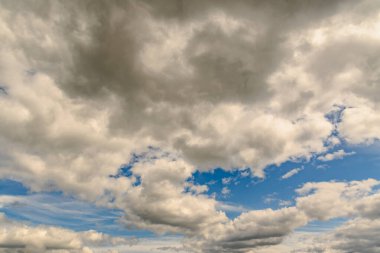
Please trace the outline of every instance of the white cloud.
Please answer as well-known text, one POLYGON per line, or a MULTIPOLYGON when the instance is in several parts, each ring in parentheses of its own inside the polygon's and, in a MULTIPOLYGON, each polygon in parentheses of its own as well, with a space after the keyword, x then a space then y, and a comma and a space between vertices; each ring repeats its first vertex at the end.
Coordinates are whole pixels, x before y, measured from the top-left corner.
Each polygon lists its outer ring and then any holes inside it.
POLYGON ((227 178, 222 178, 222 184, 226 185, 230 183, 232 179, 231 177, 227 178))
POLYGON ((295 168, 291 170, 284 174, 281 178, 283 179, 287 179, 295 175, 301 171, 303 169, 299 168, 295 168))
MULTIPOLYGON (((379 182, 373 179, 363 181, 352 181, 347 183, 341 182, 331 182, 307 183, 296 192, 301 195, 301 196, 296 199, 296 206, 307 214, 307 216, 313 219, 323 220, 327 220, 332 218, 349 216, 358 213, 358 206, 357 206, 362 199, 367 199, 372 192, 373 187, 379 184, 379 182)), ((375 205, 375 202, 371 203, 375 205)))
POLYGON ((379 129, 377 126, 380 122, 380 115, 378 112, 378 106, 367 106, 356 108, 350 108, 345 111, 343 116, 343 120, 339 127, 339 131, 341 132, 344 137, 352 143, 372 142, 377 139, 379 139, 380 134, 379 129))
POLYGON ((230 212, 245 212, 250 210, 242 206, 234 204, 231 204, 223 202, 218 202, 217 207, 218 211, 219 210, 230 212))
POLYGON ((292 201, 286 200, 280 200, 279 202, 279 206, 282 207, 290 206, 292 203, 292 201))
POLYGON ((318 160, 323 161, 329 161, 337 159, 342 159, 346 156, 354 155, 356 153, 354 152, 346 152, 342 149, 341 149, 331 153, 326 154, 322 156, 320 156, 319 155, 318 160))
POLYGON ((245 170, 241 172, 240 175, 242 177, 248 177, 250 175, 250 171, 249 170, 245 170))
POLYGON ((221 194, 225 196, 225 195, 229 195, 231 192, 231 190, 227 187, 223 187, 221 193, 221 194))
POLYGON ((102 245, 114 246, 119 245, 131 245, 135 244, 135 240, 131 240, 126 238, 112 237, 92 230, 83 232, 75 232, 70 230, 57 227, 45 226, 31 226, 16 222, 9 221, 2 213, 0 216, 0 222, 2 229, 0 232, 0 252, 20 252, 39 252, 51 252, 51 250, 61 250, 68 253, 93 253, 92 249, 102 245))

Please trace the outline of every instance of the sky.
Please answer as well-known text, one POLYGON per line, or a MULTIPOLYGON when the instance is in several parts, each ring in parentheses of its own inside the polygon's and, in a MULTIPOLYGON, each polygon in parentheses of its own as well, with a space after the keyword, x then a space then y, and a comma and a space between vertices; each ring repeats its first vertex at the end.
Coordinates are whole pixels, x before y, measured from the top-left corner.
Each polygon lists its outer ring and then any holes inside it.
POLYGON ((257 0, 164 0, 86 1, 0 0, 0 253, 277 253, 373 253, 380 252, 380 58, 380 0, 347 1, 257 0))

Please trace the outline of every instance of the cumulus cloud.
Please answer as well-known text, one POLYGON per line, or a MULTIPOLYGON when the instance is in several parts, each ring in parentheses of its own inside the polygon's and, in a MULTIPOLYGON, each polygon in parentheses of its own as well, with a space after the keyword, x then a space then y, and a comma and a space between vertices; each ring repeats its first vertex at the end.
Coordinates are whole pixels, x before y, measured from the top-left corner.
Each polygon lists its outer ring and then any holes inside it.
POLYGON ((199 232, 206 228, 218 223, 226 221, 227 218, 223 212, 217 211, 216 206, 217 202, 213 199, 197 192, 184 192, 187 185, 185 180, 190 177, 194 169, 191 165, 182 160, 170 157, 163 157, 154 159, 147 158, 134 165, 132 169, 133 177, 142 180, 137 184, 130 188, 128 194, 116 199, 116 206, 126 211, 126 225, 145 229, 151 229, 161 233, 169 231, 173 232, 192 233, 199 232))
POLYGON ((380 216, 378 209, 380 196, 377 188, 379 181, 371 179, 363 181, 307 183, 297 190, 298 195, 295 200, 296 205, 275 210, 270 209, 251 211, 247 211, 225 225, 214 228, 199 247, 205 252, 293 252, 351 252, 352 248, 359 252, 377 252, 378 248, 377 234, 378 234, 377 221, 380 216), (325 221, 333 218, 340 218, 349 219, 344 224, 330 231, 322 233, 309 233, 295 232, 294 230, 301 227, 314 220, 325 221))
POLYGON ((208 239, 206 245, 203 245, 203 249, 207 252, 244 252, 251 248, 256 248, 262 246, 274 245, 279 244, 286 235, 290 233, 295 228, 305 224, 307 220, 305 216, 294 208, 286 208, 276 211, 269 209, 258 211, 252 211, 245 213, 238 217, 228 224, 219 233, 212 234, 211 232, 208 239))
POLYGON ((344 112, 344 119, 339 127, 339 130, 346 139, 355 144, 363 142, 363 141, 371 143, 375 140, 379 139, 379 128, 375 126, 380 123, 380 117, 377 112, 378 108, 377 106, 358 108, 351 108, 344 112))
MULTIPOLYGON (((324 117, 333 104, 343 103, 353 95, 359 103, 371 92, 348 93, 341 101, 319 94, 322 85, 310 77, 318 66, 317 62, 335 39, 332 33, 346 13, 346 5, 333 2, 328 6, 312 3, 300 5, 297 1, 284 5, 274 2, 268 4, 240 1, 236 6, 222 1, 218 7, 199 2, 183 4, 181 17, 169 15, 166 9, 157 4, 128 1, 124 3, 85 2, 80 4, 56 2, 45 5, 4 1, 2 11, 3 55, 1 83, 7 88, 8 95, 1 98, 2 108, 12 108, 12 113, 3 112, 3 146, 11 146, 1 151, 8 162, 2 167, 18 165, 21 169, 17 176, 37 190, 46 187, 47 181, 67 190, 83 191, 75 188, 82 177, 105 185, 110 183, 104 177, 126 161, 131 151, 154 144, 181 153, 188 161, 204 170, 219 166, 226 168, 250 167, 256 176, 264 177, 263 169, 269 164, 280 164, 290 159, 310 158, 313 153, 327 151, 323 141, 330 135, 333 126, 324 117), (330 17, 333 26, 322 29, 324 44, 314 40, 315 25, 330 17), (74 171, 70 182, 60 181, 54 183, 54 176, 62 167, 74 171), (295 47, 299 52, 301 40, 313 49, 301 58, 291 54, 288 47, 295 47), (49 168, 46 179, 33 182, 29 174, 41 173, 45 167, 49 168), (293 73, 299 76, 294 85, 294 94, 287 94, 285 90, 293 73), (97 175, 92 175, 90 171, 95 165, 102 168, 97 175), (330 99, 329 103, 319 109, 317 97, 322 101, 330 99), (282 45, 279 36, 287 38, 282 45), (41 42, 39 34, 46 34, 41 42), (251 15, 247 10, 262 15, 251 15), (296 68, 300 64, 306 68, 296 68), (279 18, 272 21, 271 16, 279 18), (289 69, 288 62, 294 67, 289 69)), ((163 6, 174 6, 170 13, 180 12, 175 1, 163 6)), ((374 20, 368 17, 368 26, 374 20)))
MULTIPOLYGON (((46 162, 46 158, 39 155, 54 142, 61 153, 65 144, 69 147, 101 149, 87 152, 107 153, 108 161, 104 158, 97 162, 104 167, 115 169, 115 162, 123 163, 131 150, 154 144, 179 151, 191 162, 204 169, 220 166, 226 168, 251 167, 257 176, 264 176, 263 170, 267 164, 279 164, 293 157, 309 157, 314 152, 324 152, 323 141, 331 131, 331 125, 324 119, 322 111, 291 118, 279 112, 268 102, 273 100, 273 88, 265 82, 289 53, 277 41, 279 34, 306 27, 326 16, 332 15, 330 8, 312 4, 303 6, 293 3, 288 6, 276 4, 272 7, 261 3, 257 9, 243 1, 233 8, 225 1, 217 8, 202 3, 186 4, 187 18, 178 20, 163 16, 159 5, 154 5, 131 2, 106 4, 98 2, 77 4, 57 2, 44 6, 31 6, 28 2, 18 5, 6 0, 2 17, 4 22, 3 33, 7 34, 3 47, 7 50, 4 58, 5 73, 3 82, 9 89, 9 103, 20 110, 15 115, 29 112, 31 119, 23 118, 21 122, 12 122, 20 129, 38 129, 41 133, 31 135, 40 137, 41 147, 35 147, 34 155, 46 162), (38 97, 40 102, 51 109, 56 118, 48 120, 36 105, 30 109, 24 100, 18 99, 17 86, 31 97, 38 97), (277 29, 276 22, 268 22, 266 26, 258 26, 268 21, 266 16, 247 15, 246 8, 277 16, 287 24, 282 30, 277 29), (287 19, 285 14, 302 10, 305 14, 315 7, 320 8, 320 13, 308 19, 299 12, 302 21, 287 19), (61 95, 47 97, 41 92, 52 86, 61 95), (27 91, 24 82, 38 82, 27 91), (32 30, 46 34, 46 39, 40 43, 40 36, 32 30), (7 78, 11 72, 17 74, 11 79, 7 78), (22 15, 23 8, 28 10, 28 15, 22 15), (256 50, 249 50, 253 42, 256 50), (57 108, 66 108, 61 113, 57 108), (44 128, 37 125, 44 122, 44 128), (69 105, 75 103, 76 109, 69 105)), ((83 163, 90 161, 82 156, 83 163)), ((334 3, 332 8, 340 8, 334 3)), ((30 137, 25 139, 35 143, 30 137)))
POLYGON ((376 252, 380 250, 380 245, 377 239, 379 236, 379 231, 380 225, 378 220, 360 219, 355 219, 348 222, 335 230, 332 238, 331 243, 330 247, 334 249, 338 250, 338 252, 346 252, 350 251, 367 253, 368 252, 376 252))
POLYGON ((78 2, 56 1, 16 1, 4 0, 0 5, 0 177, 19 180, 33 191, 59 190, 91 202, 125 211, 124 223, 128 226, 160 232, 184 233, 192 237, 197 235, 206 240, 201 242, 203 248, 211 252, 239 252, 262 245, 278 244, 291 231, 311 219, 327 219, 356 213, 359 209, 371 216, 376 211, 365 203, 358 203, 355 194, 367 194, 375 182, 344 184, 307 184, 298 192, 306 195, 297 199, 297 206, 278 210, 252 211, 230 221, 217 206, 217 201, 206 194, 206 186, 189 184, 188 180, 197 169, 203 171, 220 167, 229 170, 250 168, 243 174, 264 178, 267 165, 279 165, 287 161, 309 160, 320 154, 320 160, 329 160, 345 156, 344 150, 329 154, 332 142, 335 146, 342 141, 355 144, 370 143, 380 138, 379 126, 379 48, 379 3, 375 1, 255 1, 220 1, 216 4, 210 1, 84 1, 78 2), (158 147, 159 153, 151 152, 130 167, 130 175, 124 175, 120 166, 134 159, 135 155, 145 152, 148 147, 158 147), (344 109, 340 118, 333 122, 326 116, 339 105, 344 109), (220 227, 220 231, 211 236, 209 229, 220 227), (343 205, 341 209, 334 208, 337 202, 343 205), (279 225, 267 224, 270 218, 279 225))
POLYGON ((214 227, 201 246, 204 252, 279 252, 336 252, 350 252, 350 248, 362 252, 377 252, 378 248, 377 232, 377 221, 380 216, 378 210, 380 195, 376 187, 380 181, 369 179, 364 181, 307 183, 297 190, 296 205, 275 210, 271 209, 248 211, 222 226, 214 227), (344 218, 350 220, 331 232, 316 234, 308 234, 303 237, 293 231, 314 220, 325 221, 333 218, 344 218))
MULTIPOLYGON (((370 199, 377 195, 371 195, 375 186, 380 182, 373 179, 362 181, 354 181, 346 183, 344 182, 331 182, 307 183, 296 191, 298 194, 302 195, 296 199, 296 204, 298 208, 303 210, 311 219, 323 220, 327 220, 332 218, 349 216, 357 214, 360 201, 361 201, 370 199)), ((377 202, 373 201, 369 204, 372 205, 377 202)), ((365 212, 358 212, 363 214, 365 212)))

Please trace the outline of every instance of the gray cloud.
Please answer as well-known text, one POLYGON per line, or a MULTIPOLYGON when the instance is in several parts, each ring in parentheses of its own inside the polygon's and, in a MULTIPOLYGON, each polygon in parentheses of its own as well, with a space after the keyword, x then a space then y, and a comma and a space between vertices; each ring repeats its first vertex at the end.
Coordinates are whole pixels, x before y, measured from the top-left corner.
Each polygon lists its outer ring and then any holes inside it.
MULTIPOLYGON (((374 188, 380 183, 372 179, 363 181, 307 183, 297 190, 296 206, 273 210, 271 209, 248 211, 222 226, 216 226, 205 232, 203 240, 197 245, 205 252, 249 252, 253 249, 259 252, 297 252, 330 252, 326 249, 339 249, 343 252, 348 252, 352 244, 359 244, 351 248, 375 249, 377 244, 376 235, 376 225, 372 226, 369 220, 376 222, 380 213, 376 211, 379 203, 379 192, 374 188), (334 218, 347 218, 349 222, 336 230, 319 235, 308 235, 306 240, 301 238, 289 245, 289 240, 293 235, 295 230, 315 220, 324 221, 334 218), (354 228, 357 220, 364 220, 364 224, 357 226, 364 230, 357 233, 354 228)), ((195 244, 194 240, 189 242, 195 244)))
POLYGON ((220 167, 227 169, 250 168, 254 176, 265 177, 265 168, 272 163, 278 165, 289 160, 306 159, 329 152, 332 132, 336 129, 340 138, 350 143, 369 143, 379 138, 379 62, 378 3, 371 1, 220 1, 166 1, 84 1, 78 2, 56 1, 2 1, 0 12, 0 85, 3 89, 0 98, 0 177, 18 179, 34 191, 61 190, 82 199, 125 210, 125 225, 162 232, 184 233, 192 237, 199 234, 201 239, 208 239, 209 228, 222 227, 204 246, 210 251, 247 251, 251 248, 280 243, 286 235, 309 219, 326 219, 354 214, 361 210, 369 217, 377 215, 369 203, 354 201, 355 205, 348 205, 347 185, 307 185, 300 192, 314 189, 317 193, 298 198, 296 208, 265 212, 255 221, 259 212, 250 212, 232 221, 217 209, 218 202, 203 194, 204 186, 186 193, 186 180, 194 171, 220 167), (132 153, 141 153, 148 146, 157 146, 173 155, 136 163, 131 177, 109 177, 116 174, 121 164, 128 162, 132 153), (332 124, 324 115, 334 110, 337 104, 345 107, 341 120, 332 124), (276 224, 260 224, 270 216, 276 224), (247 232, 242 230, 241 218, 247 223, 247 232), (337 209, 334 201, 341 203, 344 208, 337 209))
POLYGON ((340 253, 355 252, 372 253, 379 252, 379 248, 380 246, 378 241, 379 231, 379 227, 378 220, 371 220, 363 218, 357 218, 346 222, 342 225, 332 230, 332 231, 320 234, 310 234, 306 236, 297 238, 295 245, 297 245, 293 250, 286 248, 287 252, 333 252, 340 253))
MULTIPOLYGON (((267 101, 274 97, 267 80, 291 55, 291 51, 285 46, 289 32, 301 31, 344 9, 337 1, 326 5, 316 2, 306 4, 296 1, 285 4, 275 1, 269 3, 241 1, 232 5, 227 1, 220 2, 218 7, 206 2, 183 3, 179 2, 116 2, 105 3, 93 1, 76 4, 56 1, 43 8, 29 8, 29 4, 16 4, 6 1, 4 5, 16 16, 22 14, 23 8, 28 9, 28 15, 15 24, 9 25, 16 31, 17 26, 29 26, 30 30, 47 34, 46 40, 41 43, 36 34, 29 32, 30 36, 15 33, 15 39, 29 61, 30 68, 47 73, 68 96, 91 103, 100 103, 109 109, 109 133, 130 136, 140 133, 150 137, 152 141, 176 149, 192 162, 202 167, 222 166, 226 168, 252 166, 261 177, 263 168, 270 163, 281 163, 291 156, 309 156, 304 150, 310 143, 301 143, 300 150, 286 150, 285 141, 299 142, 300 138, 284 140, 279 135, 267 146, 262 146, 262 139, 268 138, 272 131, 250 136, 245 143, 240 141, 241 137, 237 133, 244 132, 244 128, 235 132, 217 133, 218 126, 202 127, 202 122, 213 114, 215 105, 223 112, 227 102, 248 111, 246 116, 235 123, 254 121, 267 109, 267 101), (194 144, 198 138, 211 138, 221 141, 208 144, 194 144), (183 13, 187 18, 175 18, 174 12, 183 13), (117 100, 116 104, 110 106, 110 97, 117 100), (193 110, 201 112, 205 117, 195 114, 193 110), (254 105, 258 110, 246 110, 254 105), (231 135, 230 139, 224 140, 225 134, 231 135), (54 25, 44 25, 45 20, 54 25), (253 158, 249 153, 258 153, 253 158), (35 22, 29 22, 32 17, 35 22)), ((322 129, 309 129, 305 126, 301 126, 306 131, 317 131, 315 136, 308 134, 308 139, 317 143, 329 130, 324 125, 322 129)), ((275 124, 289 124, 292 120, 280 117, 283 121, 275 124)), ((318 153, 322 149, 318 145, 311 148, 318 153)), ((246 129, 252 134, 252 129, 246 129)))

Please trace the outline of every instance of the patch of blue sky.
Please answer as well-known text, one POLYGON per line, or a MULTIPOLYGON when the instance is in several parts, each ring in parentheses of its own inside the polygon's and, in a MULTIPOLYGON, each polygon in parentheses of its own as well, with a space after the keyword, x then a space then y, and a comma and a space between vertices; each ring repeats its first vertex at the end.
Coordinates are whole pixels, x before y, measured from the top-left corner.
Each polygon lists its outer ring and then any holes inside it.
MULTIPOLYGON (((293 201, 296 196, 295 190, 307 182, 364 180, 370 178, 380 179, 380 166, 379 155, 380 145, 378 141, 370 145, 349 146, 345 144, 338 145, 328 151, 331 153, 342 149, 349 153, 354 154, 343 158, 329 161, 324 161, 318 160, 315 154, 311 160, 288 161, 280 166, 271 165, 266 170, 266 178, 262 179, 250 176, 248 170, 238 170, 226 171, 221 168, 217 168, 209 172, 195 172, 192 177, 187 181, 192 181, 194 184, 207 185, 209 189, 207 194, 214 197, 219 201, 225 203, 228 207, 226 211, 228 216, 232 218, 237 216, 240 210, 274 208, 274 209, 292 205, 293 201), (286 179, 281 176, 296 168, 299 172, 286 179), (363 166, 367 169, 363 172, 363 166), (235 205, 238 208, 231 208, 235 205)), ((154 159, 158 156, 168 156, 167 154, 163 154, 160 149, 151 147, 148 152, 134 155, 129 163, 121 166, 119 173, 113 177, 127 176, 128 177, 132 176, 131 170, 135 164, 143 160, 150 159, 154 159)), ((337 110, 326 116, 334 123, 339 123, 341 117, 345 109, 337 106, 337 110)))
POLYGON ((335 109, 325 115, 326 119, 330 121, 330 122, 336 126, 338 124, 342 121, 343 114, 345 110, 347 107, 343 105, 334 105, 335 109))
MULTIPOLYGON (((349 146, 339 146, 329 152, 333 152, 342 148, 348 152, 355 152, 355 155, 346 156, 342 159, 337 159, 329 161, 320 161, 315 157, 309 161, 287 162, 279 166, 269 166, 266 170, 266 179, 261 179, 241 176, 242 172, 237 170, 229 172, 221 169, 216 169, 212 172, 198 172, 194 173, 193 180, 195 184, 207 184, 209 188, 208 194, 214 194, 217 200, 227 202, 231 205, 241 206, 247 209, 281 208, 281 207, 294 204, 294 198, 297 196, 295 190, 307 182, 340 181, 365 180, 369 178, 380 179, 380 145, 378 141, 371 145, 349 146), (303 168, 298 173, 286 179, 281 179, 284 174, 295 168, 303 168), (228 187, 230 191, 229 195, 221 195, 223 187, 228 187), (228 177, 228 185, 222 182, 228 177)), ((236 212, 227 212, 229 217, 236 217, 236 212)))
POLYGON ((0 194, 5 195, 27 195, 28 191, 28 189, 22 185, 22 183, 13 180, 7 179, 1 179, 0 182, 0 194))

